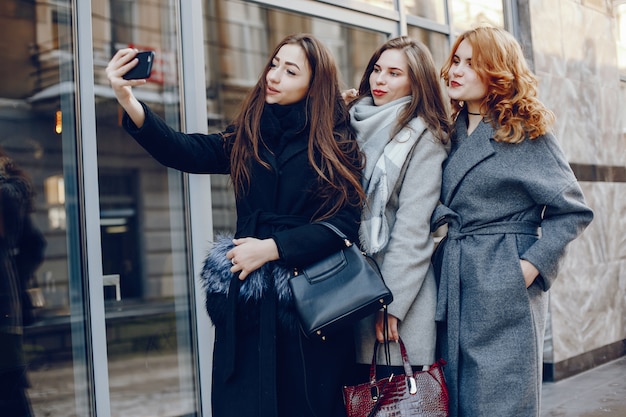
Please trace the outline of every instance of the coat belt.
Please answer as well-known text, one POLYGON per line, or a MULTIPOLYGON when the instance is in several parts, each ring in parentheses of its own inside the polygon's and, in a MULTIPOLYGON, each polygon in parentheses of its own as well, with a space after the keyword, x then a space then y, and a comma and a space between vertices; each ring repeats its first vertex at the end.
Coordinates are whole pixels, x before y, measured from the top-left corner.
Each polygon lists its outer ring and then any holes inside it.
MULTIPOLYGON (((445 250, 446 258, 439 258, 440 277, 436 313, 436 321, 445 323, 447 342, 444 357, 448 362, 446 373, 447 382, 452 390, 457 390, 458 378, 458 370, 453 368, 458 364, 459 354, 460 324, 460 281, 461 241, 469 236, 484 235, 517 234, 539 236, 539 227, 534 223, 522 221, 510 221, 493 223, 481 226, 464 228, 458 228, 458 214, 448 225, 448 232, 444 242, 442 241, 438 250, 445 250)), ((458 404, 450 404, 452 411, 458 404)), ((443 252, 438 255, 443 256, 443 252)))
MULTIPOLYGON (((454 224, 449 224, 445 245, 445 250, 449 255, 442 264, 439 285, 436 319, 438 321, 446 321, 446 312, 450 310, 449 301, 458 302, 460 294, 460 266, 461 252, 460 241, 470 236, 481 235, 516 234, 539 236, 539 227, 534 223, 522 221, 504 221, 480 226, 458 229, 454 227, 454 224)), ((458 312, 458 304, 454 309, 458 312)))

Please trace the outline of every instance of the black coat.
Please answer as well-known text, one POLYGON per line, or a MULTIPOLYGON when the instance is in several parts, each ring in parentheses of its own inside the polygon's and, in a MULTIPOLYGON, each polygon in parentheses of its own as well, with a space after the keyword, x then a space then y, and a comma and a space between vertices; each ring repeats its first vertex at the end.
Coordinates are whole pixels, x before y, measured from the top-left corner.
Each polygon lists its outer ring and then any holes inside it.
MULTIPOLYGON (((258 309, 258 323, 238 319, 235 326, 216 324, 216 339, 214 349, 212 395, 213 415, 217 417, 234 416, 284 417, 313 416, 344 416, 340 387, 346 382, 344 378, 354 360, 354 346, 351 331, 322 340, 308 340, 299 332, 293 332, 276 325, 275 302, 264 300, 252 307, 258 309), (234 366, 228 363, 235 358, 234 366)), ((251 166, 251 182, 248 193, 237 201, 237 237, 273 238, 276 242, 282 263, 288 268, 304 266, 342 248, 344 242, 328 228, 312 224, 315 213, 330 202, 323 200, 317 191, 317 175, 308 161, 308 130, 304 124, 304 106, 300 104, 291 106, 266 106, 260 131, 269 149, 261 148, 260 157, 271 165, 270 170, 255 162, 251 166)), ((229 151, 221 134, 185 134, 172 129, 145 106, 146 122, 138 130, 126 116, 124 124, 126 129, 155 159, 166 166, 190 173, 230 174, 229 151)), ((359 207, 346 206, 329 220, 354 241, 358 241, 359 207)))

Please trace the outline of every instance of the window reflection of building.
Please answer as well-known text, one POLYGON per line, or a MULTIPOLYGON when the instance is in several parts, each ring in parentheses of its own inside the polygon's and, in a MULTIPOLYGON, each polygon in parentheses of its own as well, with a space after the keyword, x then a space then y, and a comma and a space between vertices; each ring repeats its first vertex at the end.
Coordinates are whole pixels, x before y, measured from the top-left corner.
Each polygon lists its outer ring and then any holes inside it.
POLYGON ((133 43, 136 37, 137 26, 136 23, 136 1, 132 0, 109 0, 110 8, 111 34, 112 45, 133 43))
POLYGON ((72 58, 68 51, 72 44, 71 13, 69 2, 56 2, 52 4, 38 3, 35 7, 35 12, 38 17, 34 31, 35 40, 30 44, 31 54, 31 60, 35 67, 34 81, 35 85, 34 95, 31 99, 36 105, 38 100, 44 100, 52 97, 57 98, 60 91, 71 91, 72 87, 60 82, 61 72, 68 69, 72 62, 72 58))
POLYGON ((448 43, 448 38, 446 35, 423 29, 418 27, 410 26, 408 29, 408 35, 413 38, 422 42, 429 48, 434 59, 436 68, 441 68, 448 53, 449 48, 448 43))
POLYGON ((0 75, 4 81, 0 85, 0 144, 14 156, 17 163, 25 169, 32 178, 36 193, 34 219, 44 234, 48 243, 45 262, 37 272, 35 279, 45 298, 45 305, 37 319, 49 317, 60 311, 67 311, 68 292, 67 235, 66 205, 62 147, 63 133, 63 123, 71 120, 70 113, 64 121, 61 110, 61 97, 68 97, 74 92, 74 85, 71 80, 72 58, 70 51, 72 44, 72 26, 70 1, 45 2, 5 1, 0 16, 0 43, 4 52, 0 75))
POLYGON ((441 24, 446 24, 446 13, 445 2, 440 0, 408 0, 403 2, 406 12, 413 15, 428 19, 441 24))
POLYGON ((451 23, 455 32, 459 33, 481 24, 488 24, 500 27, 504 27, 503 1, 499 0, 451 0, 449 4, 451 16, 451 23))
POLYGON ((396 4, 394 0, 358 0, 369 5, 386 9, 391 10, 393 10, 395 5, 396 4))
POLYGON ((66 230, 65 198, 65 192, 64 179, 62 175, 52 175, 45 179, 44 185, 45 197, 48 213, 48 225, 51 230, 57 229, 66 230))

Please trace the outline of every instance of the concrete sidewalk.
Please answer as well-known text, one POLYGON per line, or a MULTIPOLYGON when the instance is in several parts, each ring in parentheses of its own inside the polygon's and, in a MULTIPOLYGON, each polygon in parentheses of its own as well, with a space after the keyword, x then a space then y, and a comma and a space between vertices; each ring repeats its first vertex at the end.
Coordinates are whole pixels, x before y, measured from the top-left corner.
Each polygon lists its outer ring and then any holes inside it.
POLYGON ((541 417, 626 417, 626 356, 616 360, 563 380, 555 382, 547 382, 543 384, 541 417))
MULTIPOLYGON (((111 415, 115 417, 138 416, 163 417, 188 416, 194 413, 195 399, 192 385, 181 389, 177 354, 153 356, 141 356, 113 361, 109 364, 111 415)), ((542 395, 543 400, 541 417, 626 417, 626 356, 561 381, 544 383, 542 395)), ((74 380, 74 368, 70 365, 62 367, 46 367, 28 372, 32 385, 29 394, 36 416, 65 417, 81 417, 85 414, 76 413, 76 404, 74 380)))

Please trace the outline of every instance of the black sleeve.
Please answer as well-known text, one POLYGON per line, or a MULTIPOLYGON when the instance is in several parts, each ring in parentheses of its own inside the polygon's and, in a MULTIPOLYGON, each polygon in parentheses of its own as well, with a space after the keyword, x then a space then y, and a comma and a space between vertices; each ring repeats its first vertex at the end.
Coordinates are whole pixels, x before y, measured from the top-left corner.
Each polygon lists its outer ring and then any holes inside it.
MULTIPOLYGON (((142 102, 146 118, 142 127, 138 128, 125 112, 123 120, 123 127, 131 136, 159 162, 164 165, 184 172, 200 174, 228 174, 230 170, 230 160, 224 145, 224 137, 221 133, 209 134, 195 133, 189 134, 174 130, 161 118, 142 102)), ((232 131, 232 127, 228 131, 232 131)))
MULTIPOLYGON (((277 245, 281 261, 289 268, 295 268, 305 266, 321 259, 345 247, 344 240, 327 227, 313 223, 275 233, 272 237, 277 245)), ((358 242, 358 231, 360 220, 360 210, 356 207, 349 206, 341 210, 337 215, 325 220, 335 226, 347 236, 351 242, 358 242)))
POLYGON ((23 285, 25 285, 44 260, 45 250, 47 243, 41 231, 34 225, 30 216, 25 216, 23 225, 22 232, 18 242, 18 253, 15 259, 19 277, 23 285))

